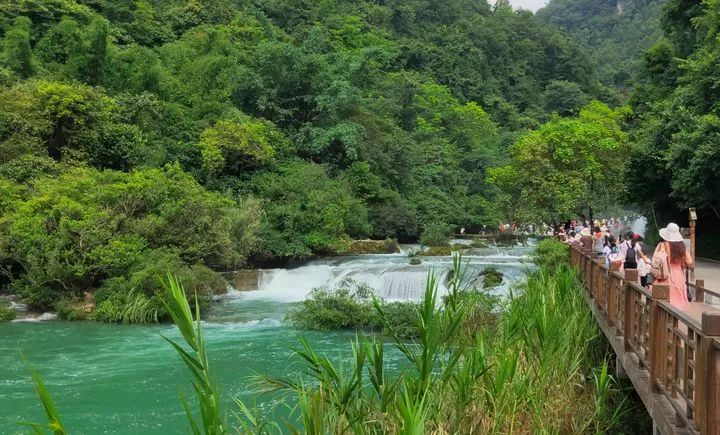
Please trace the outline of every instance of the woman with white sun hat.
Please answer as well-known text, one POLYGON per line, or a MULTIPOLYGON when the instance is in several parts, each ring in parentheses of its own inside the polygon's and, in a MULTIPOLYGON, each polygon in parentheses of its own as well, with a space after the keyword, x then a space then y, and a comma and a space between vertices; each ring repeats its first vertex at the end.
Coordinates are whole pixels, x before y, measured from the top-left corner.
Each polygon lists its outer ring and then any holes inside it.
POLYGON ((666 285, 670 287, 670 303, 675 306, 682 309, 687 308, 689 301, 687 294, 687 286, 685 276, 685 270, 693 267, 693 262, 690 253, 686 248, 678 225, 674 223, 669 223, 666 228, 660 229, 659 233, 662 240, 657 247, 653 256, 651 271, 655 279, 654 285, 666 285))

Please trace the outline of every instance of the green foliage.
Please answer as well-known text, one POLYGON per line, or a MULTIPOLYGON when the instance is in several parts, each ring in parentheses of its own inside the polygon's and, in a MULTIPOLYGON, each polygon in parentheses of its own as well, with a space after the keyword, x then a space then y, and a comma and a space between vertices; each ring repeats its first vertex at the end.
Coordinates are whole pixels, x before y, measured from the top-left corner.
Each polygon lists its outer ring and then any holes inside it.
POLYGON ((449 225, 441 223, 432 223, 426 227, 420 238, 420 243, 424 245, 432 247, 443 246, 447 244, 452 235, 452 229, 449 225))
POLYGON ((45 428, 49 430, 55 435, 67 435, 67 432, 62 422, 54 402, 39 373, 33 367, 29 366, 33 381, 34 387, 39 399, 43 406, 47 420, 47 424, 28 422, 20 423, 31 428, 37 433, 44 433, 45 428))
POLYGON ((176 342, 164 337, 177 352, 192 374, 193 384, 197 397, 201 420, 199 425, 188 404, 183 398, 183 404, 190 427, 194 434, 212 435, 225 433, 220 397, 211 377, 211 373, 201 323, 199 305, 196 300, 194 317, 183 286, 174 275, 168 274, 165 284, 165 293, 162 298, 162 303, 180 332, 186 344, 190 349, 186 349, 176 342))
POLYGON ((491 266, 486 268, 481 272, 481 276, 483 276, 483 289, 489 289, 494 288, 502 284, 504 276, 497 268, 491 266))
POLYGON ((288 313, 287 318, 297 327, 315 330, 365 329, 371 326, 373 313, 371 301, 373 290, 365 285, 357 283, 351 280, 344 280, 335 288, 318 288, 313 290, 308 298, 299 303, 288 313))
POLYGON ((608 373, 605 353, 599 352, 597 325, 586 305, 574 271, 563 265, 552 274, 544 270, 530 276, 520 296, 512 298, 501 316, 493 315, 493 300, 484 295, 463 290, 462 260, 457 256, 448 296, 438 304, 436 281, 431 277, 417 314, 417 339, 411 343, 389 321, 386 307, 375 298, 374 308, 393 341, 393 347, 406 358, 407 368, 401 372, 389 372, 384 342, 372 337, 359 337, 352 345, 353 357, 348 366, 341 367, 315 352, 307 340, 301 339, 302 346, 298 353, 311 379, 265 378, 267 388, 287 391, 300 402, 294 415, 298 421, 317 430, 334 432, 344 427, 357 431, 394 431, 414 427, 418 433, 460 431, 468 426, 487 433, 511 433, 520 426, 534 432, 605 432, 619 429, 627 405, 608 373), (364 381, 365 372, 369 378, 369 387, 364 381))
POLYGON ((365 285, 346 279, 334 288, 318 288, 313 290, 307 299, 300 302, 289 311, 287 318, 295 327, 313 330, 361 330, 370 331, 375 330, 387 332, 392 328, 404 337, 411 338, 417 335, 418 304, 414 302, 380 302, 386 314, 388 325, 384 324, 378 317, 373 307, 373 290, 365 285))
POLYGON ((72 301, 66 300, 59 300, 55 305, 55 310, 59 319, 64 320, 70 321, 81 320, 85 320, 87 316, 85 312, 81 308, 79 309, 72 305, 72 301))
POLYGON ((597 66, 597 75, 604 84, 624 90, 630 87, 640 65, 641 54, 661 38, 661 17, 665 0, 551 0, 547 6, 538 11, 537 16, 541 21, 553 24, 566 31, 571 38, 586 49, 597 66))
POLYGON ((277 173, 267 173, 255 179, 255 191, 258 196, 264 198, 265 219, 263 225, 263 249, 266 255, 285 257, 300 257, 307 256, 314 252, 332 252, 345 250, 347 236, 364 237, 368 235, 371 229, 368 219, 367 208, 361 201, 353 197, 348 187, 342 182, 329 178, 325 168, 319 165, 299 162, 280 167, 277 173))
POLYGON ((210 173, 216 173, 220 172, 238 175, 245 171, 264 166, 272 161, 276 153, 275 147, 282 143, 283 139, 280 133, 275 130, 268 124, 259 122, 237 123, 226 121, 221 121, 213 127, 204 131, 198 144, 202 154, 203 168, 210 173))
MULTIPOLYGON (((643 81, 635 90, 631 101, 636 114, 633 124, 636 143, 631 156, 631 166, 640 169, 629 174, 629 192, 642 207, 651 222, 661 228, 668 221, 684 222, 687 218, 687 207, 697 207, 699 218, 704 224, 698 238, 710 241, 717 237, 720 218, 720 202, 716 194, 720 169, 717 164, 719 146, 717 136, 720 126, 720 113, 716 104, 720 79, 717 73, 717 63, 720 59, 717 19, 720 13, 720 4, 716 1, 667 1, 663 17, 663 27, 666 39, 645 52, 643 68, 640 73, 643 81)), ((716 255, 713 243, 699 243, 699 255, 716 255)))
POLYGON ((15 310, 9 307, 5 306, 0 306, 0 322, 14 320, 16 316, 15 310))
POLYGON ((30 32, 31 20, 22 16, 15 18, 13 27, 7 32, 4 38, 4 52, 5 62, 8 67, 22 78, 27 78, 33 75, 34 70, 30 40, 30 32))
POLYGON ((614 110, 599 102, 593 102, 581 110, 579 116, 574 118, 555 117, 539 129, 525 135, 510 148, 511 158, 509 165, 492 169, 488 179, 502 189, 502 194, 498 198, 498 204, 512 220, 527 222, 560 222, 578 215, 586 217, 585 211, 588 207, 596 209, 606 204, 614 204, 622 198, 626 170, 624 163, 629 153, 628 137, 621 127, 627 111, 621 108, 614 110))
POLYGON ((568 245, 554 238, 543 239, 538 245, 533 255, 534 262, 544 270, 553 271, 568 263, 569 259, 569 250, 568 245))
MULTIPOLYGON (((138 287, 151 296, 157 288, 156 275, 171 270, 198 276, 188 281, 189 286, 214 275, 203 266, 187 266, 200 262, 223 266, 236 266, 243 263, 254 246, 259 217, 255 203, 249 200, 242 209, 226 198, 206 191, 178 167, 170 166, 163 170, 157 169, 126 173, 79 168, 70 170, 55 178, 40 178, 32 183, 32 188, 15 197, 0 217, 0 258, 14 259, 18 266, 13 284, 38 308, 48 308, 48 290, 57 299, 63 294, 81 293, 115 277, 127 279, 127 289, 138 287)), ((206 282, 207 287, 218 288, 216 278, 206 282)))
POLYGON ((351 2, 309 3, 264 0, 250 4, 221 0, 205 3, 94 0, 90 2, 55 0, 40 3, 0 0, 0 35, 4 36, 0 75, 0 174, 21 183, 77 165, 125 171, 162 167, 176 162, 210 189, 241 198, 254 191, 268 207, 260 258, 303 256, 340 248, 348 237, 371 236, 416 240, 424 227, 436 221, 470 228, 493 223, 501 217, 491 201, 497 190, 485 181, 487 170, 501 161, 502 147, 519 132, 545 119, 545 93, 555 79, 574 91, 568 107, 579 104, 577 98, 601 96, 586 57, 556 30, 543 25, 530 14, 513 12, 508 6, 493 13, 487 4, 453 1, 441 7, 417 0, 404 3, 351 2), (307 192, 297 196, 310 205, 305 223, 297 215, 307 213, 295 200, 266 189, 269 180, 288 179, 289 172, 313 172, 305 168, 316 164, 324 167, 320 180, 329 184, 327 198, 307 192))

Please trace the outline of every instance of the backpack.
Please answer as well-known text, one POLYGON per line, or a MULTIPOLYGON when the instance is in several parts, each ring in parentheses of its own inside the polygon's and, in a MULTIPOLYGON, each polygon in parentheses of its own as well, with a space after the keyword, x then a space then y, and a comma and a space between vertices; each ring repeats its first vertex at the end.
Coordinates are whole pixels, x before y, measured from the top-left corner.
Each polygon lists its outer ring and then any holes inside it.
POLYGON ((628 247, 626 251, 624 265, 624 269, 637 269, 637 255, 635 250, 632 246, 632 244, 628 243, 628 247))
POLYGON ((653 277, 657 280, 667 280, 669 276, 669 270, 668 257, 666 253, 661 251, 655 253, 653 257, 652 263, 650 267, 650 272, 653 277))

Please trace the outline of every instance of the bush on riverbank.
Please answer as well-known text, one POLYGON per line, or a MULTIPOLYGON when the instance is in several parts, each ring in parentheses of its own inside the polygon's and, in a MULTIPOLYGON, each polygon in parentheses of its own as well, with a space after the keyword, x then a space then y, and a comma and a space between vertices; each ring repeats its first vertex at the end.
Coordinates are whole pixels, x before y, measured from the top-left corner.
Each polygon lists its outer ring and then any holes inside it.
POLYGON ((16 315, 15 311, 12 308, 0 305, 0 322, 6 321, 10 321, 15 319, 16 315))
POLYGON ((419 240, 422 245, 429 246, 442 246, 446 245, 452 236, 452 229, 449 225, 442 223, 430 223, 425 229, 421 235, 419 240))
POLYGON ((176 166, 170 165, 162 169, 141 170, 127 173, 80 168, 69 169, 56 178, 41 177, 29 183, 28 189, 19 189, 0 215, 0 261, 7 260, 12 266, 12 288, 22 294, 31 309, 52 310, 58 300, 75 297, 93 289, 104 291, 109 287, 126 293, 138 286, 150 296, 161 288, 156 278, 172 271, 186 281, 190 289, 206 293, 205 288, 218 289, 219 275, 199 263, 222 267, 234 267, 243 263, 256 242, 255 233, 259 223, 259 209, 254 200, 240 205, 218 194, 206 191, 189 175, 176 166))
POLYGON ((563 265, 568 263, 569 259, 569 247, 565 244, 557 239, 553 238, 548 238, 539 242, 534 254, 533 257, 534 262, 542 269, 544 269, 552 273, 553 272, 563 265))

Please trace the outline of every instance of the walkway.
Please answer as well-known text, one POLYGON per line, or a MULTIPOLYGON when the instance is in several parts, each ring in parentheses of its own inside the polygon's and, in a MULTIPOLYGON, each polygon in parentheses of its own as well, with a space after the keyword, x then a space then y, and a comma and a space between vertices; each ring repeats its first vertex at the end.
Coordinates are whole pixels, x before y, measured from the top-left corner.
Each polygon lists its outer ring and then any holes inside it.
MULTIPOLYGON (((586 289, 585 297, 601 329, 617 355, 618 374, 629 378, 652 418, 658 434, 687 434, 720 435, 720 307, 707 304, 703 300, 720 295, 707 289, 714 281, 713 276, 702 286, 692 286, 697 297, 688 310, 680 311, 669 303, 669 287, 656 285, 651 292, 639 285, 637 270, 608 270, 603 261, 599 263, 588 248, 573 246, 571 250, 571 264, 578 270, 586 289)), ((701 278, 706 268, 698 268, 697 277, 701 278)))
POLYGON ((696 279, 703 279, 707 288, 716 289, 720 289, 720 262, 712 261, 711 260, 697 259, 696 262, 696 279))

